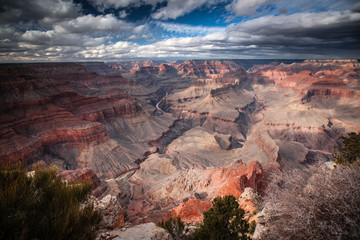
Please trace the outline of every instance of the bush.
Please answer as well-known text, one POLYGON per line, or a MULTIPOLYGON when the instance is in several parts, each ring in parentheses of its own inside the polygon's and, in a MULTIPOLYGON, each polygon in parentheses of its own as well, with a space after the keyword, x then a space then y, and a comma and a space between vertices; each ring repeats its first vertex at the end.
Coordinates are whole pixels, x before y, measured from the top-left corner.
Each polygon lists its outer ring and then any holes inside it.
POLYGON ((358 164, 358 163, 360 159, 360 133, 359 133, 352 132, 348 134, 348 137, 340 137, 339 139, 341 142, 340 146, 335 148, 337 151, 334 155, 333 153, 334 161, 338 164, 344 165, 353 164, 358 164))
POLYGON ((204 212, 204 219, 202 224, 196 230, 194 234, 194 239, 205 240, 222 240, 224 239, 229 240, 238 239, 245 240, 250 239, 247 235, 249 232, 249 223, 244 219, 245 211, 239 207, 239 205, 234 196, 228 195, 222 198, 217 196, 213 201, 213 204, 212 208, 204 212))
POLYGON ((48 169, 36 168, 34 176, 28 176, 25 169, 18 164, 7 165, 3 164, 0 170, 0 239, 94 239, 101 219, 100 214, 94 210, 92 204, 86 203, 87 197, 91 189, 91 183, 68 185, 57 176, 55 169, 48 169))
POLYGON ((175 216, 173 219, 171 215, 170 215, 168 219, 166 220, 161 221, 158 225, 158 226, 163 228, 171 235, 172 239, 179 240, 177 239, 182 239, 186 238, 185 234, 188 232, 185 228, 185 226, 180 217, 179 216, 175 216))
POLYGON ((267 239, 342 239, 346 240, 359 239, 360 233, 360 174, 359 167, 353 166, 350 167, 338 166, 333 171, 325 168, 313 169, 309 177, 305 172, 295 171, 277 174, 268 186, 264 209, 265 221, 265 226, 268 230, 264 237, 267 239))
POLYGON ((249 233, 252 234, 255 232, 256 226, 256 221, 254 220, 250 222, 249 229, 249 233))

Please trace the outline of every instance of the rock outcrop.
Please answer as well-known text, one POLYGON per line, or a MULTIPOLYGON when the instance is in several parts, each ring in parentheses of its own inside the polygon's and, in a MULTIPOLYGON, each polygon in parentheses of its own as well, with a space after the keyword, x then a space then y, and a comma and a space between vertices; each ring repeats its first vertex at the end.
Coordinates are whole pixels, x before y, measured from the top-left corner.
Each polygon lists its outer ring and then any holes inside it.
POLYGON ((172 215, 180 217, 183 222, 188 223, 202 222, 203 218, 203 211, 207 211, 211 208, 212 204, 208 201, 202 201, 198 199, 189 199, 170 211, 172 215))
POLYGON ((107 189, 108 187, 106 183, 100 180, 94 172, 93 170, 89 169, 77 169, 75 170, 67 170, 60 173, 61 178, 66 181, 70 184, 75 184, 81 182, 79 183, 86 181, 90 182, 92 185, 92 191, 91 195, 97 198, 101 196, 107 189))
POLYGON ((101 229, 102 228, 109 229, 114 229, 119 228, 125 226, 125 212, 121 206, 120 203, 116 197, 117 196, 108 195, 106 196, 100 200, 94 201, 94 209, 98 211, 102 214, 102 218, 103 218, 100 224, 101 229))
POLYGON ((117 230, 116 230, 109 232, 109 237, 114 240, 132 240, 136 239, 141 240, 170 240, 171 236, 167 233, 165 229, 158 227, 155 223, 151 222, 152 223, 147 223, 128 228, 124 228, 117 230))

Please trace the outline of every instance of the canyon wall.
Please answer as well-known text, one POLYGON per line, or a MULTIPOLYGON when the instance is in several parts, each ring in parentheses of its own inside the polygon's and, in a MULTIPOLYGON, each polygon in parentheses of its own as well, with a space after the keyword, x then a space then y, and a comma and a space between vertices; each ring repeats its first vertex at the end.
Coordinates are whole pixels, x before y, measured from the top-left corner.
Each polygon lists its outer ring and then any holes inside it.
POLYGON ((357 60, 325 60, 285 61, 275 60, 189 60, 166 63, 153 61, 103 63, 64 63, 0 64, 1 85, 0 112, 0 160, 23 158, 30 166, 38 161, 50 166, 55 165, 64 172, 63 176, 95 179, 92 172, 106 185, 98 194, 108 193, 115 195, 127 213, 131 224, 159 221, 170 212, 180 215, 188 222, 201 221, 202 212, 210 207, 210 202, 215 196, 230 194, 240 197, 245 188, 250 187, 261 194, 272 171, 295 168, 304 169, 310 164, 329 160, 339 137, 350 131, 360 131, 360 65, 357 60))

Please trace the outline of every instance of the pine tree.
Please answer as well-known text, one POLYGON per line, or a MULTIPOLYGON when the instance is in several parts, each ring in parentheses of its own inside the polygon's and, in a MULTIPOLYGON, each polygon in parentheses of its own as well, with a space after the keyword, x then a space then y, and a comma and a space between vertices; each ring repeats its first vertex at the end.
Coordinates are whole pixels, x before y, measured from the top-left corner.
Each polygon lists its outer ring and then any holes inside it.
POLYGON ((243 209, 239 207, 239 205, 235 197, 231 195, 229 195, 222 197, 216 197, 212 202, 213 204, 212 208, 205 212, 204 213, 204 218, 203 222, 195 232, 194 235, 194 239, 205 240, 224 240, 222 239, 231 240, 246 240, 250 239, 247 234, 249 233, 249 224, 244 218, 245 213, 243 209))

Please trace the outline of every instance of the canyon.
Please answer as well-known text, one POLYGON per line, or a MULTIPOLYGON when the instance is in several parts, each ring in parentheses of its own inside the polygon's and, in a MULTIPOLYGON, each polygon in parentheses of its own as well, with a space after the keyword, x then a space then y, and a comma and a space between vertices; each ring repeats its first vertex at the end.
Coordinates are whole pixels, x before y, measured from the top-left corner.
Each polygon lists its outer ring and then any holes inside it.
MULTIPOLYGON (((132 226, 152 222, 157 223, 170 213, 178 214, 187 222, 200 222, 203 211, 209 209, 211 201, 215 196, 231 194, 239 198, 247 187, 262 194, 271 173, 280 169, 304 169, 309 165, 324 161, 329 161, 340 136, 360 131, 360 63, 356 60, 188 60, 169 62, 164 61, 52 63, 0 64, 0 161, 23 159, 30 168, 39 163, 49 166, 56 166, 65 179, 89 179, 94 182, 94 196, 99 197, 109 194, 115 196, 127 214, 127 224, 132 226)), ((121 219, 121 227, 125 224, 121 219)))

